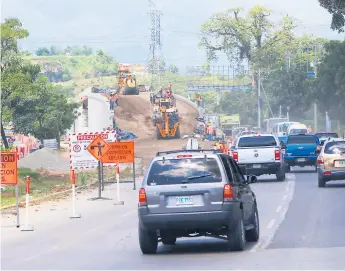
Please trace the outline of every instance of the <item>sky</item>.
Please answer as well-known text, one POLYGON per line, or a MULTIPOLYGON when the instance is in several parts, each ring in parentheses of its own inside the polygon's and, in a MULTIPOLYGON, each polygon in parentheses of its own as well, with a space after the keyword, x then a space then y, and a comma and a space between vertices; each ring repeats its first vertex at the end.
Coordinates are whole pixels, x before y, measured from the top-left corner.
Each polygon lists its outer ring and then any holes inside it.
MULTIPOLYGON (((18 17, 22 22, 24 27, 29 30, 30 36, 20 43, 21 49, 33 52, 40 47, 54 45, 61 48, 71 45, 88 45, 95 48, 101 48, 121 62, 145 64, 149 54, 150 30, 149 0, 132 0, 128 1, 120 0, 1 0, 1 21, 9 17, 18 17)), ((317 0, 230 0, 153 0, 157 8, 161 10, 161 30, 162 54, 167 64, 176 64, 182 71, 187 66, 193 66, 202 65, 205 61, 205 52, 198 47, 200 25, 214 13, 237 7, 247 10, 255 5, 259 4, 272 10, 272 20, 277 21, 287 14, 298 20, 299 27, 295 30, 297 34, 307 33, 330 39, 344 39, 344 34, 339 34, 330 29, 331 15, 319 5, 317 0)), ((229 64, 221 52, 219 65, 225 65, 229 64)))

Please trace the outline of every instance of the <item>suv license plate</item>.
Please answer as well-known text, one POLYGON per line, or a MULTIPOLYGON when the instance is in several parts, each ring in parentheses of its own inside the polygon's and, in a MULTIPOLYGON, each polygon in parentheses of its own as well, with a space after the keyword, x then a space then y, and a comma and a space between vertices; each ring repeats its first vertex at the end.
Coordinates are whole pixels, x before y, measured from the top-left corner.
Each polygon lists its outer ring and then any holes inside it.
POLYGON ((345 160, 343 161, 338 161, 338 163, 337 163, 339 167, 345 167, 345 160))
POLYGON ((297 162, 305 162, 307 160, 304 158, 299 158, 298 157, 297 162))
POLYGON ((253 164, 253 168, 261 168, 261 164, 253 164))
POLYGON ((193 196, 179 196, 181 197, 176 197, 176 205, 192 205, 194 204, 193 200, 193 196))

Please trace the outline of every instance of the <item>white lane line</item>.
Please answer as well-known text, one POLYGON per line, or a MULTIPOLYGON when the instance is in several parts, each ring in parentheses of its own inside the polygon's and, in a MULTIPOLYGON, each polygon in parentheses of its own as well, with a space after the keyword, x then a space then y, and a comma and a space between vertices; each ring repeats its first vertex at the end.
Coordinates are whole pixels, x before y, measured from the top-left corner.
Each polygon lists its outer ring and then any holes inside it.
POLYGON ((272 228, 276 221, 276 219, 272 219, 267 226, 267 230, 268 229, 272 228))
POLYGON ((58 246, 55 246, 45 251, 35 255, 31 257, 25 259, 24 261, 30 261, 39 257, 52 251, 58 249, 58 246))
POLYGON ((276 212, 279 213, 281 211, 282 207, 280 204, 276 209, 276 212))

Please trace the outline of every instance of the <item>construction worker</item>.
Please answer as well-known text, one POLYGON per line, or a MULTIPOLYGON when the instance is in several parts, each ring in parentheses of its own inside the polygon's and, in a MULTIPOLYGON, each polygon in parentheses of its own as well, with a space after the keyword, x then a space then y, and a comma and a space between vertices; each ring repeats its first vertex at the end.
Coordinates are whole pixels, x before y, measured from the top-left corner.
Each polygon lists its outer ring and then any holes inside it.
POLYGON ((310 124, 308 127, 308 131, 307 129, 308 133, 312 133, 312 129, 310 124))

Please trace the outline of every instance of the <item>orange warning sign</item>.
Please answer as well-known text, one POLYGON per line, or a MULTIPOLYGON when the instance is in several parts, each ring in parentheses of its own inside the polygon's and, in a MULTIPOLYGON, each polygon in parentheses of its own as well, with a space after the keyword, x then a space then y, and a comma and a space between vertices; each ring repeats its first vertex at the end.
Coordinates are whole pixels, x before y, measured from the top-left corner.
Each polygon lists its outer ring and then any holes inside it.
POLYGON ((15 152, 4 152, 2 153, 1 154, 1 184, 8 185, 15 185, 18 183, 17 166, 17 153, 15 152))
POLYGON ((133 163, 134 161, 134 142, 110 142, 112 143, 108 143, 110 147, 109 151, 102 157, 101 161, 104 163, 133 163))
POLYGON ((104 141, 102 137, 100 136, 98 136, 88 145, 87 149, 90 153, 92 155, 97 159, 95 160, 99 160, 109 151, 110 147, 108 143, 104 141))

